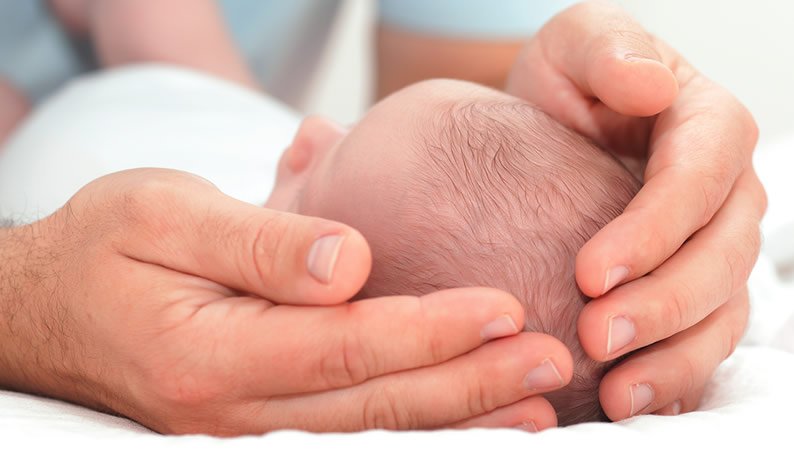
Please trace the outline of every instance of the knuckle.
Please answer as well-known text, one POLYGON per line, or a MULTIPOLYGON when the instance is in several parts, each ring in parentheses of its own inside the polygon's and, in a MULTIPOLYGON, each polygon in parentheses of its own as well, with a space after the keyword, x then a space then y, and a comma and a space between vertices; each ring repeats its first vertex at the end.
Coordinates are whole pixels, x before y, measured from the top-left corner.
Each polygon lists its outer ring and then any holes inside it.
POLYGON ((467 397, 467 408, 468 416, 472 417, 477 416, 492 410, 495 408, 493 397, 489 392, 490 390, 484 385, 482 381, 478 379, 470 385, 467 397))
POLYGON ((400 405, 399 395, 389 387, 385 386, 368 396, 365 400, 362 409, 362 418, 364 429, 371 429, 406 430, 416 428, 417 423, 404 410, 400 405))
POLYGON ((736 234, 735 244, 726 246, 723 250, 726 277, 725 282, 721 284, 734 290, 744 284, 748 279, 760 251, 761 240, 760 229, 754 225, 747 231, 736 234))
POLYGON ((374 357, 368 357, 359 337, 355 332, 347 332, 341 339, 339 344, 333 349, 334 353, 324 359, 320 368, 320 372, 325 384, 333 388, 339 388, 359 384, 370 378, 370 373, 378 368, 371 369, 370 366, 376 363, 374 357))
POLYGON ((664 260, 675 250, 675 246, 670 240, 669 230, 656 226, 652 226, 645 230, 641 235, 641 243, 636 247, 637 255, 634 260, 641 260, 644 258, 654 261, 659 260, 664 260))
POLYGON ((675 332, 688 328, 691 323, 690 309, 694 300, 694 293, 689 285, 683 282, 678 282, 670 293, 670 297, 665 303, 663 315, 670 328, 670 331, 675 332))
POLYGON ((730 177, 730 168, 723 162, 718 162, 716 166, 711 167, 710 173, 702 173, 698 178, 696 184, 700 186, 700 191, 702 198, 702 215, 700 221, 700 228, 709 223, 716 212, 724 201, 727 193, 725 187, 725 180, 730 177))
POLYGON ((221 395, 219 387, 223 382, 209 382, 204 378, 191 374, 177 374, 169 372, 160 372, 156 374, 152 373, 147 384, 152 386, 152 392, 157 402, 169 410, 177 410, 182 415, 207 408, 208 404, 214 403, 221 395))
POLYGON ((154 172, 149 175, 143 177, 137 182, 126 187, 122 192, 119 199, 119 204, 113 205, 126 222, 144 225, 159 225, 157 220, 161 215, 152 212, 158 208, 164 207, 169 208, 177 199, 180 195, 175 184, 170 181, 171 178, 158 172, 154 172))
POLYGON ((731 328, 724 338, 722 356, 721 360, 725 360, 733 354, 738 344, 739 338, 740 338, 736 331, 731 328))
POLYGON ((250 253, 251 261, 241 261, 240 272, 246 272, 242 267, 250 266, 254 267, 260 280, 266 281, 283 278, 278 274, 283 268, 291 266, 289 261, 293 260, 295 255, 294 244, 294 239, 291 235, 290 229, 286 219, 280 214, 275 214, 263 219, 257 217, 252 224, 254 231, 249 234, 253 236, 249 244, 251 249, 250 253))

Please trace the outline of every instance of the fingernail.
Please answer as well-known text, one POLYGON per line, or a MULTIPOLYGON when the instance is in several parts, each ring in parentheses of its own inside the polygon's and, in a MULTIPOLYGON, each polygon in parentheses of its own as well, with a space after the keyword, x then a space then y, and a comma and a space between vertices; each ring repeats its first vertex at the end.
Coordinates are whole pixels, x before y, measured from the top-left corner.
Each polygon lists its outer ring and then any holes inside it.
POLYGON ((320 282, 326 284, 331 282, 336 262, 344 240, 344 236, 336 235, 329 235, 318 238, 313 244, 309 252, 307 260, 308 270, 313 277, 320 282))
POLYGON ((635 384, 630 387, 630 395, 631 409, 630 416, 633 416, 647 407, 648 407, 654 398, 655 394, 651 386, 647 384, 635 384))
POLYGON ((613 317, 609 318, 607 346, 607 355, 610 355, 622 349, 632 342, 635 338, 636 334, 635 328, 633 322, 625 317, 621 316, 613 317))
POLYGON ((514 427, 518 429, 525 431, 534 433, 538 432, 538 428, 532 420, 527 420, 529 421, 523 421, 519 424, 514 427))
POLYGON ((671 408, 672 415, 679 415, 681 411, 681 400, 677 400, 672 403, 671 408))
POLYGON ((628 277, 629 271, 627 267, 623 266, 616 266, 608 270, 606 274, 603 292, 602 294, 605 294, 619 283, 626 279, 628 277))
POLYGON ((529 372, 525 377, 523 381, 524 387, 529 390, 536 390, 561 387, 564 383, 563 379, 553 362, 549 359, 545 359, 541 364, 529 372))
POLYGON ((484 326, 481 331, 481 337, 484 342, 495 339, 517 334, 519 331, 514 321, 511 316, 506 314, 492 321, 484 326))

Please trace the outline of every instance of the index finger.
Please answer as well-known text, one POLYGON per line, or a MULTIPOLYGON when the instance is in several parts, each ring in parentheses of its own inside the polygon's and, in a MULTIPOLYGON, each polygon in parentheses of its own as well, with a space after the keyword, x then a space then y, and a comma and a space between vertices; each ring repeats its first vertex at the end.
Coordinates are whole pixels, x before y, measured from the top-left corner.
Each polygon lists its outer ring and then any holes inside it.
POLYGON ((659 53, 655 40, 632 17, 618 6, 600 2, 583 2, 567 9, 550 20, 527 45, 508 81, 508 91, 535 103, 547 112, 568 126, 593 137, 598 125, 593 122, 594 98, 603 103, 612 111, 631 116, 650 116, 658 113, 672 104, 678 92, 678 81, 673 69, 677 61, 659 53))
POLYGON ((721 88, 711 85, 686 86, 675 106, 658 117, 655 132, 659 136, 652 142, 651 155, 645 174, 645 184, 621 215, 604 227, 584 245, 576 258, 576 280, 584 293, 592 297, 600 296, 619 284, 644 275, 664 262, 695 232, 707 224, 719 209, 743 172, 747 179, 736 187, 751 190, 760 210, 762 206, 763 190, 754 172, 748 168, 757 136, 755 125, 746 109, 721 88))
MULTIPOLYGON (((351 386, 382 375, 410 369, 439 364, 475 349, 490 340, 517 334, 524 325, 524 312, 518 300, 510 294, 492 288, 463 288, 435 292, 421 297, 399 296, 365 300, 343 305, 315 307, 278 306, 262 311, 255 302, 248 310, 237 306, 233 320, 227 321, 228 332, 214 332, 226 336, 220 346, 229 348, 225 365, 233 367, 226 382, 240 383, 234 390, 253 398, 336 389, 351 386), (256 381, 247 376, 239 376, 238 373, 251 373, 256 381)), ((208 306, 207 314, 214 308, 229 309, 222 301, 208 306)))

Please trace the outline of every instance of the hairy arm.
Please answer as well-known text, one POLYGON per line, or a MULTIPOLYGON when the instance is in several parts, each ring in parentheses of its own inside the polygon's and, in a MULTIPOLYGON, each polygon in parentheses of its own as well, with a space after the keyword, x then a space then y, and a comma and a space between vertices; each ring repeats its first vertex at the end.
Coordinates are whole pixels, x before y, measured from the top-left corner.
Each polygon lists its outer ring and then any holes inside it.
POLYGON ((42 362, 41 357, 33 354, 38 346, 30 340, 29 331, 30 326, 28 309, 33 306, 32 301, 27 301, 31 277, 25 270, 25 260, 32 254, 29 231, 23 227, 12 227, 12 221, 1 219, 0 224, 0 293, 0 387, 16 390, 28 390, 22 385, 29 385, 36 375, 28 369, 28 363, 22 360, 25 354, 39 360, 37 364, 42 362))
POLYGON ((92 398, 102 397, 105 390, 90 379, 79 360, 88 356, 76 330, 66 303, 61 292, 67 282, 52 261, 71 253, 66 241, 53 242, 43 236, 42 222, 21 226, 14 226, 12 221, 0 218, 0 388, 46 396, 56 392, 58 397, 105 411, 110 410, 92 398))

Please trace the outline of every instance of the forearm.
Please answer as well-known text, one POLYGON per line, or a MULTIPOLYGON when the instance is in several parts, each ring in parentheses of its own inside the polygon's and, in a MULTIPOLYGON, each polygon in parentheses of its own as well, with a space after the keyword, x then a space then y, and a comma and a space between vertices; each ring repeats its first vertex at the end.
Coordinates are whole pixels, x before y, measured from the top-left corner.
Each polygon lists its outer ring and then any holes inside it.
POLYGON ((31 342, 27 336, 29 322, 27 316, 30 303, 24 300, 28 296, 26 284, 28 280, 25 271, 24 255, 27 251, 24 235, 25 231, 21 228, 13 228, 11 222, 3 219, 0 223, 0 387, 21 391, 28 391, 31 383, 38 383, 35 373, 31 372, 22 359, 31 342))
POLYGON ((68 318, 67 307, 62 293, 68 282, 54 266, 59 250, 52 248, 41 233, 41 223, 15 227, 7 220, 0 220, 0 388, 63 399, 102 409, 96 398, 101 397, 102 391, 96 383, 91 381, 88 370, 78 362, 81 356, 76 349, 82 346, 72 323, 68 318))
POLYGON ((150 62, 160 62, 184 66, 220 77, 256 89, 256 83, 227 31, 219 10, 213 0, 106 0, 98 1, 52 0, 57 15, 73 29, 87 31, 93 40, 98 57, 104 66, 114 66, 150 62))

